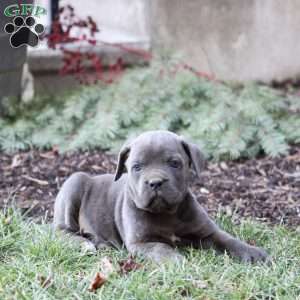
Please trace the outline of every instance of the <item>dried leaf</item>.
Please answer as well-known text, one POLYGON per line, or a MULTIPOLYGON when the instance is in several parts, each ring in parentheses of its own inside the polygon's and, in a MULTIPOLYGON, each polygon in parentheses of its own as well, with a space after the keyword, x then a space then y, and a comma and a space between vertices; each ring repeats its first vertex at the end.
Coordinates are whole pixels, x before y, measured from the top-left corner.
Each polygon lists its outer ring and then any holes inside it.
POLYGON ((92 282, 91 283, 89 288, 87 289, 91 292, 94 292, 102 286, 107 280, 101 273, 97 272, 92 282))
POLYGON ((129 258, 125 260, 121 260, 119 263, 120 268, 119 272, 122 274, 126 274, 132 271, 134 271, 142 267, 142 265, 134 261, 133 257, 129 257, 129 258))
POLYGON ((30 176, 26 175, 22 175, 22 177, 28 180, 36 183, 40 185, 47 185, 50 184, 46 181, 37 179, 38 178, 34 178, 30 176))
POLYGON ((22 164, 22 159, 20 155, 19 156, 18 154, 14 156, 12 161, 11 168, 15 168, 19 166, 20 166, 21 162, 22 164))
POLYGON ((43 153, 39 153, 40 157, 47 159, 51 159, 51 160, 55 159, 55 154, 51 151, 50 151, 43 153))
POLYGON ((103 169, 104 168, 96 165, 92 165, 91 168, 96 171, 102 171, 103 169))
POLYGON ((203 194, 209 194, 210 193, 208 189, 202 187, 201 189, 200 187, 200 192, 203 194))
POLYGON ((228 170, 228 166, 225 162, 221 162, 220 165, 221 169, 225 171, 226 170, 228 170))
POLYGON ((100 268, 102 272, 105 276, 106 277, 107 277, 112 273, 115 271, 115 270, 111 262, 108 257, 105 257, 101 259, 100 264, 100 268))

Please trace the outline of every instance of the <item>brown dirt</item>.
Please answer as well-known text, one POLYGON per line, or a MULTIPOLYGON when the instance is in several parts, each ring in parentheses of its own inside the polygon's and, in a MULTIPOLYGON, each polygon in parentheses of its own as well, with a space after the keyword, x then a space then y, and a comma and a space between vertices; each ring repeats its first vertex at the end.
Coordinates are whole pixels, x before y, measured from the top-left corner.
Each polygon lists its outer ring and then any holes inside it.
MULTIPOLYGON (((292 226, 300 226, 300 145, 292 147, 288 156, 277 158, 263 158, 234 162, 210 163, 207 170, 202 175, 200 180, 193 180, 192 189, 199 200, 212 216, 216 215, 219 210, 231 215, 237 223, 241 217, 255 219, 274 224, 282 223, 292 226)), ((53 214, 53 205, 55 197, 59 188, 68 176, 77 171, 84 171, 91 174, 114 173, 116 162, 115 157, 98 150, 60 154, 55 149, 51 151, 39 151, 35 150, 13 154, 0 153, 0 207, 5 207, 13 203, 32 216, 51 219, 53 214)))

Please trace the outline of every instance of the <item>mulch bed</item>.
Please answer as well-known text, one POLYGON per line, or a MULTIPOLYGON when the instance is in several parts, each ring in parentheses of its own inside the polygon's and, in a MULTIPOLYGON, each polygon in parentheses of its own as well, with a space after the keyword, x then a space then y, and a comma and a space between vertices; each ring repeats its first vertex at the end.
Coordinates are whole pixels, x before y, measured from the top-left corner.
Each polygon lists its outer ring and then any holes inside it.
MULTIPOLYGON (((200 179, 193 182, 192 189, 200 202, 206 208, 210 215, 215 216, 220 210, 231 216, 238 222, 240 217, 255 219, 273 224, 283 223, 293 227, 300 225, 300 145, 291 147, 289 155, 279 158, 264 158, 233 162, 210 163, 207 170, 203 173, 200 179)), ((53 213, 53 203, 58 190, 69 175, 77 171, 84 171, 91 174, 114 173, 117 158, 98 150, 60 154, 55 150, 49 151, 40 151, 34 150, 12 154, 0 153, 0 208, 13 204, 25 211, 31 216, 44 218, 51 220, 53 213)))

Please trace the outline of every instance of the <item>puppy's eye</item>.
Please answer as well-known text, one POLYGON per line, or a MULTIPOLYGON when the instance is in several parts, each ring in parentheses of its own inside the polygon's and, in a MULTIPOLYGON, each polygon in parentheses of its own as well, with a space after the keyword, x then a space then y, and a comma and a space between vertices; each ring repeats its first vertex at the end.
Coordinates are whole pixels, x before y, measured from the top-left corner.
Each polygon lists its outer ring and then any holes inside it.
POLYGON ((135 163, 132 167, 132 171, 133 170, 137 172, 141 171, 142 167, 143 166, 139 163, 135 163))
POLYGON ((175 168, 180 168, 181 166, 181 162, 178 160, 176 160, 172 159, 174 160, 169 160, 168 163, 170 167, 175 168))

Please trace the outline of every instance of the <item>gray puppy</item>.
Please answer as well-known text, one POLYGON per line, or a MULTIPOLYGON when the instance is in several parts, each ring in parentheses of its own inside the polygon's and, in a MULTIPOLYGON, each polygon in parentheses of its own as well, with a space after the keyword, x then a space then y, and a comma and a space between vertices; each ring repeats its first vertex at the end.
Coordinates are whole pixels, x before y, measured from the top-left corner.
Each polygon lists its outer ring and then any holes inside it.
POLYGON ((207 248, 212 247, 219 251, 227 251, 231 256, 236 257, 245 262, 263 261, 268 257, 264 250, 247 244, 222 231, 209 217, 188 188, 189 176, 191 166, 198 176, 204 166, 203 156, 197 146, 186 141, 177 135, 167 131, 151 131, 142 134, 122 148, 119 155, 117 168, 115 176, 109 174, 92 177, 84 173, 74 173, 63 185, 55 201, 54 222, 55 228, 67 231, 75 238, 92 242, 98 248, 107 245, 118 247, 125 246, 131 254, 139 254, 159 262, 166 259, 181 260, 182 256, 174 247, 188 245, 199 248, 207 248), (127 170, 128 174, 123 174, 127 170))

